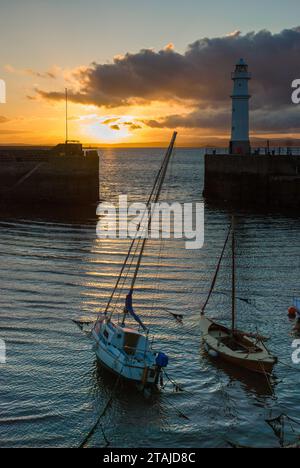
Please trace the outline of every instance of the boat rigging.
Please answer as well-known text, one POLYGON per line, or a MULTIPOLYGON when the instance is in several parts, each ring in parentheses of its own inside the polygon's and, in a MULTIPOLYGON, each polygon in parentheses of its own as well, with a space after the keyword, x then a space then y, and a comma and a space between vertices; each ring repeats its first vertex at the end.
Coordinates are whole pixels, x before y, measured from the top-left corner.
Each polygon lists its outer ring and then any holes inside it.
POLYGON ((209 293, 208 297, 202 309, 201 313, 200 326, 203 336, 205 347, 210 356, 221 359, 237 366, 256 373, 267 375, 271 374, 274 366, 277 362, 277 358, 271 354, 265 345, 262 337, 260 336, 237 330, 236 325, 236 247, 235 222, 233 218, 218 264, 209 293), (228 328, 213 321, 205 316, 205 310, 213 292, 224 255, 230 236, 232 239, 232 297, 231 328, 228 328))
MULTIPOLYGON (((100 363, 112 372, 129 381, 141 384, 143 388, 159 384, 162 377, 162 369, 168 365, 168 356, 162 352, 156 352, 153 348, 153 342, 149 342, 149 331, 133 308, 133 296, 147 241, 147 237, 143 241, 137 236, 143 225, 142 220, 137 227, 137 235, 132 241, 113 290, 104 311, 100 313, 92 328, 91 335, 95 342, 95 352, 100 363), (113 316, 116 309, 111 305, 123 280, 129 275, 132 266, 134 266, 130 287, 127 292, 121 321, 114 321, 113 316), (129 315, 138 323, 138 328, 130 328, 125 324, 129 315), (125 275, 126 267, 128 270, 125 275)), ((169 146, 157 175, 146 205, 147 209, 154 203, 158 202, 165 179, 170 160, 172 156, 177 135, 175 131, 169 146)), ((151 225, 152 215, 151 209, 148 221, 148 230, 151 225)), ((124 289, 121 288, 121 295, 124 289)))

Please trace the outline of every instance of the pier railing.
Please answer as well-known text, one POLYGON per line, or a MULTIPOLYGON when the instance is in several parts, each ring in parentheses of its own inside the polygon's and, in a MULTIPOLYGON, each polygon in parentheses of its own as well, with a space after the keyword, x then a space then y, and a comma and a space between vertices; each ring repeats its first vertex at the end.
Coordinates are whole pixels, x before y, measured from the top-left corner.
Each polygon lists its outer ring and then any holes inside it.
MULTIPOLYGON (((300 156, 300 147, 251 147, 251 155, 259 155, 284 156, 300 156)), ((217 155, 229 155, 229 148, 215 148, 209 147, 211 148, 206 148, 206 154, 217 155)))

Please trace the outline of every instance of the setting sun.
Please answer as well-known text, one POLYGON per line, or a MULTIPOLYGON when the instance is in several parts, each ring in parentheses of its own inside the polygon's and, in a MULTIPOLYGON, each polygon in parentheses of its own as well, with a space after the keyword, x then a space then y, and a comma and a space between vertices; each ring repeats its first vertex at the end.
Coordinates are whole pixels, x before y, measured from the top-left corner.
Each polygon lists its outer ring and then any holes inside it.
POLYGON ((101 123, 92 123, 94 124, 89 124, 85 130, 86 136, 90 139, 96 143, 98 142, 105 143, 121 142, 130 139, 131 135, 126 127, 125 128, 117 125, 108 126, 101 123))

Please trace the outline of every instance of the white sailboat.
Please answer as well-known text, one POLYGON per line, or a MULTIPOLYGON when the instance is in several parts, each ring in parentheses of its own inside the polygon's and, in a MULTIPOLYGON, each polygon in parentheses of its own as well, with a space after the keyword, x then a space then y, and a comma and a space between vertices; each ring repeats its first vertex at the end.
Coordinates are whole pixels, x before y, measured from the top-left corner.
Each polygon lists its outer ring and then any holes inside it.
MULTIPOLYGON (((153 342, 149 338, 149 331, 135 312, 133 308, 133 297, 137 278, 145 248, 147 239, 134 238, 132 242, 113 291, 105 309, 98 317, 91 331, 91 335, 95 342, 94 348, 99 362, 109 370, 124 379, 140 384, 145 388, 159 383, 162 375, 162 369, 168 365, 168 358, 165 353, 157 351, 153 348, 153 342), (124 276, 126 268, 130 268, 131 264, 135 264, 130 289, 127 293, 121 321, 115 321, 113 316, 115 311, 111 306, 117 292, 124 276), (137 322, 138 327, 127 327, 126 322, 128 315, 137 322)), ((175 131, 157 176, 147 203, 147 208, 158 201, 176 140, 177 133, 175 131)), ((151 224, 151 213, 148 222, 148 229, 151 224)))

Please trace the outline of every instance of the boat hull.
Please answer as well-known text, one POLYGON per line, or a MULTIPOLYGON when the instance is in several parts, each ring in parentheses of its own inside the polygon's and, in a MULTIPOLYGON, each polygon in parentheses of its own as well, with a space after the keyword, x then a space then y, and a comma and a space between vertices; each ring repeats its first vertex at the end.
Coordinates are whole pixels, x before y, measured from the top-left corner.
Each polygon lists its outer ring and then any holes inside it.
POLYGON ((249 360, 240 359, 236 357, 232 357, 227 355, 224 353, 218 353, 221 359, 229 363, 238 367, 243 368, 255 373, 263 375, 270 375, 272 374, 275 363, 258 362, 254 360, 253 361, 249 360))
POLYGON ((137 364, 135 360, 129 358, 114 347, 110 346, 111 347, 104 346, 99 340, 95 346, 95 352, 99 363, 112 373, 121 377, 122 379, 147 386, 152 386, 157 384, 160 378, 161 370, 158 366, 148 366, 143 363, 137 364))

